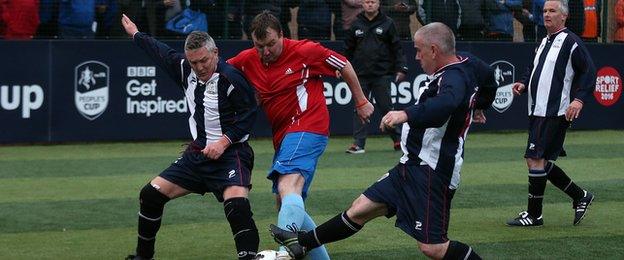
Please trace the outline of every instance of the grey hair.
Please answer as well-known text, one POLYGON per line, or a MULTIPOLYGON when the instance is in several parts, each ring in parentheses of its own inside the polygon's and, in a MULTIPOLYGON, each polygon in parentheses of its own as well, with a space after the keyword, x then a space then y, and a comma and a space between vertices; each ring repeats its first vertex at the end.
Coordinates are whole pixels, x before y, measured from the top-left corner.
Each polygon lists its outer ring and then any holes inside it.
POLYGON ((185 41, 184 48, 185 51, 194 50, 204 47, 205 47, 209 50, 212 50, 216 48, 216 45, 213 39, 208 33, 200 31, 192 31, 187 37, 185 41))
POLYGON ((562 14, 567 15, 569 14, 568 0, 548 0, 546 1, 551 1, 560 2, 560 6, 559 10, 560 10, 562 14))
POLYGON ((444 24, 439 22, 433 22, 435 23, 430 23, 418 29, 414 36, 415 39, 417 36, 421 37, 425 43, 436 45, 439 47, 442 53, 450 55, 455 55, 455 38, 454 34, 450 28, 444 24))

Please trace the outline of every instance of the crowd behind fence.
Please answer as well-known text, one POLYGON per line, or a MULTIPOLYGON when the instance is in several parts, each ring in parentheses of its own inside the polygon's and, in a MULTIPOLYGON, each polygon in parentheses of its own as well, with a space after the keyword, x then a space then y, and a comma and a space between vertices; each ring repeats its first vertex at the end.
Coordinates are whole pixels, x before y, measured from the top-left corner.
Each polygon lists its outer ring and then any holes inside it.
MULTIPOLYGON (((0 0, 0 36, 5 39, 112 39, 126 37, 120 23, 122 12, 132 18, 142 30, 160 38, 183 38, 186 28, 205 28, 216 39, 248 39, 248 28, 252 18, 264 10, 272 12, 282 21, 285 36, 297 39, 304 38, 318 40, 341 40, 358 14, 362 11, 362 0, 276 0, 270 1, 250 0, 34 0, 0 0)), ((395 21, 400 38, 409 40, 413 32, 424 23, 443 22, 455 31, 459 40, 474 41, 520 41, 533 42, 542 38, 545 34, 542 15, 543 0, 380 0, 381 10, 395 21)), ((624 42, 624 0, 569 0, 568 27, 587 41, 602 42, 624 42)))

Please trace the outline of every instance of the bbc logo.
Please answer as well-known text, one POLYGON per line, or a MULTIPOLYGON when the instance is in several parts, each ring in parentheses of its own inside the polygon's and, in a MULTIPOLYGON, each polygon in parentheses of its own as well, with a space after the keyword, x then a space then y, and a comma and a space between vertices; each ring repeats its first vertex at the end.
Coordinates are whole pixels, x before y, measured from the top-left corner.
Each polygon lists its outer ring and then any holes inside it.
POLYGON ((127 77, 155 77, 155 66, 130 66, 128 67, 127 68, 127 77))

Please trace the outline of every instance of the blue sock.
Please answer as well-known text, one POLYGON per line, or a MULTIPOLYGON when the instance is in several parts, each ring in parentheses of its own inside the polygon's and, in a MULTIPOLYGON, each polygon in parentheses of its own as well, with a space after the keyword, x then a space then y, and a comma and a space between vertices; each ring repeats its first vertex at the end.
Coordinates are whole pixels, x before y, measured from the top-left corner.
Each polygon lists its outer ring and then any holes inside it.
MULTIPOLYGON (((316 260, 329 260, 330 258, 326 249, 324 245, 321 245, 321 246, 314 249, 309 252, 308 255, 309 259, 316 260)), ((301 227, 301 229, 307 231, 311 231, 315 229, 316 225, 310 216, 306 213, 304 217, 304 221, 301 227)))
POLYGON ((282 198, 280 212, 279 210, 277 225, 279 227, 286 230, 301 229, 304 221, 304 217, 306 214, 303 199, 301 196, 295 193, 291 193, 286 195, 282 198))
MULTIPOLYGON (((281 205, 278 215, 278 220, 277 226, 281 228, 286 230, 290 230, 288 227, 299 229, 303 224, 304 217, 305 213, 305 208, 303 198, 299 195, 295 193, 291 193, 286 195, 282 198, 281 205)), ((278 251, 287 251, 284 247, 280 246, 278 251)))

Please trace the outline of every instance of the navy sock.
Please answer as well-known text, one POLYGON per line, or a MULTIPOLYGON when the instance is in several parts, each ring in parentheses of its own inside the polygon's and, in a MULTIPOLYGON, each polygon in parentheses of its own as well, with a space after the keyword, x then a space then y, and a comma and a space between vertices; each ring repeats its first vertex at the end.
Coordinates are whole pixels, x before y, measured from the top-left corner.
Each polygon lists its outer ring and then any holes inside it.
POLYGON ((138 235, 136 253, 139 256, 150 260, 154 254, 154 247, 156 235, 160 227, 164 206, 170 199, 165 195, 161 193, 149 183, 143 187, 140 193, 140 208, 138 222, 138 235))
POLYGON ((317 227, 316 229, 299 235, 298 238, 300 244, 309 250, 320 246, 327 243, 333 242, 347 238, 358 232, 363 226, 353 222, 347 215, 345 211, 317 227))
POLYGON ((529 170, 529 184, 528 205, 527 210, 530 215, 535 218, 539 218, 542 214, 542 206, 545 188, 547 179, 545 170, 541 169, 542 170, 529 170))
POLYGON ((563 191, 574 200, 577 201, 581 199, 584 195, 583 189, 578 186, 566 175, 564 171, 552 162, 547 162, 546 169, 548 173, 548 180, 554 185, 558 188, 563 191))
POLYGON ((234 237, 238 259, 253 259, 258 251, 259 241, 259 237, 257 228, 253 219, 253 214, 251 210, 250 204, 248 199, 243 197, 234 197, 223 202, 226 218, 230 224, 231 230, 234 237))
POLYGON ((457 241, 450 241, 449 245, 443 259, 444 260, 468 259, 471 260, 480 260, 481 258, 471 247, 461 242, 457 241))

